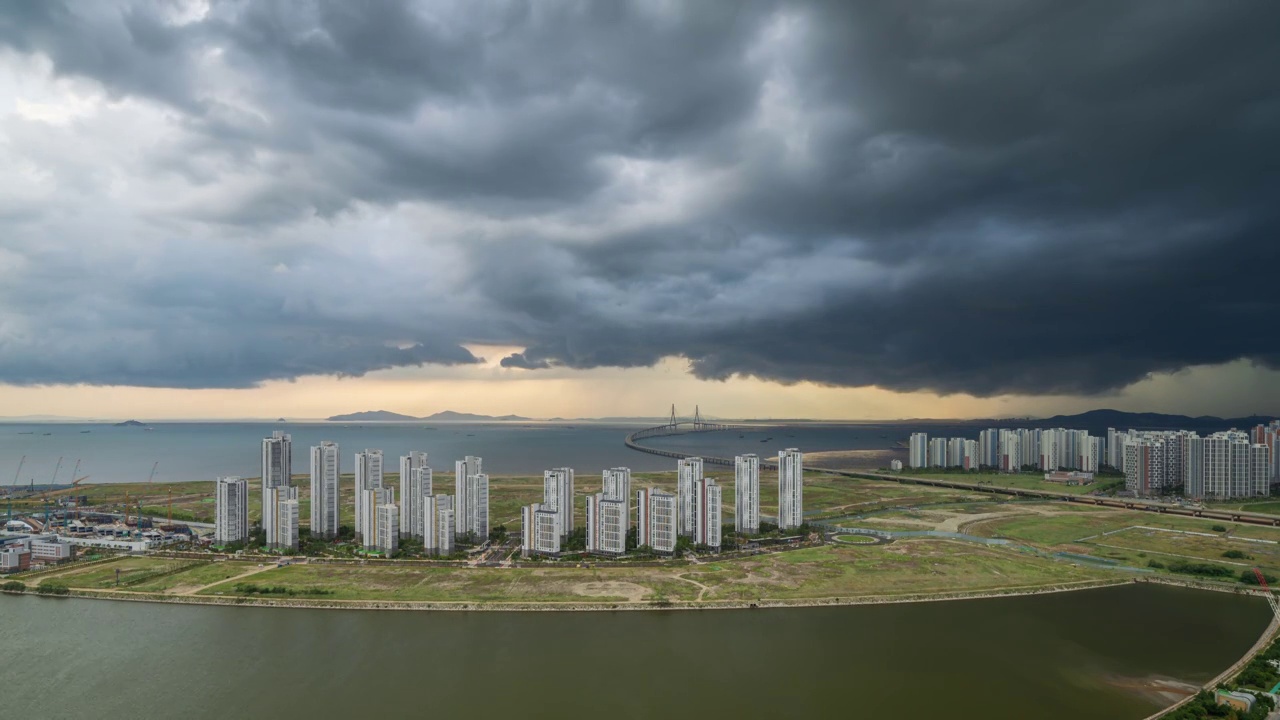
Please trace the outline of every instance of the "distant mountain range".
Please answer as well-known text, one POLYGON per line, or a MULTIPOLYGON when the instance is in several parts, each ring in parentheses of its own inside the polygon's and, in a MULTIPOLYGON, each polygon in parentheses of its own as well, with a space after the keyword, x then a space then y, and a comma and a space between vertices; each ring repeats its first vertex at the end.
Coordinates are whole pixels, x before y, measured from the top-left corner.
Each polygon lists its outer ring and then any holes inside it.
POLYGON ((1098 409, 1074 415, 1060 415, 1033 422, 1038 425, 1070 427, 1072 423, 1078 426, 1115 427, 1117 429, 1140 428, 1173 428, 1184 429, 1225 428, 1234 427, 1242 429, 1260 424, 1266 424, 1278 418, 1274 416, 1253 416, 1230 418, 1222 418, 1214 416, 1200 416, 1194 417, 1183 415, 1155 413, 1134 413, 1108 409, 1098 409))
POLYGON ((514 415, 495 416, 467 413, 462 413, 448 410, 421 417, 417 417, 383 410, 367 411, 331 416, 327 420, 336 421, 402 422, 407 421, 461 421, 466 422, 489 421, 527 421, 532 419, 526 417, 514 415))

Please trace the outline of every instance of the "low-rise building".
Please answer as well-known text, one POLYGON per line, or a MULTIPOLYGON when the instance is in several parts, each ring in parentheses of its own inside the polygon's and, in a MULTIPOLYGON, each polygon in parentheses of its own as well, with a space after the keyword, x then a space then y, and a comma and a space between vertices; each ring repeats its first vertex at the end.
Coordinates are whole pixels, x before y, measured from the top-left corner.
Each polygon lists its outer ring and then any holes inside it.
POLYGON ((1050 482, 1061 483, 1074 486, 1091 484, 1094 480, 1094 474, 1090 472, 1078 471, 1052 471, 1044 474, 1044 480, 1050 482))
POLYGON ((1225 705, 1241 711, 1247 713, 1251 712, 1256 702, 1256 697, 1250 693, 1218 689, 1215 692, 1215 699, 1218 705, 1225 705))
POLYGON ((26 547, 19 544, 0 548, 0 573, 5 574, 24 571, 30 568, 31 564, 32 552, 26 547))

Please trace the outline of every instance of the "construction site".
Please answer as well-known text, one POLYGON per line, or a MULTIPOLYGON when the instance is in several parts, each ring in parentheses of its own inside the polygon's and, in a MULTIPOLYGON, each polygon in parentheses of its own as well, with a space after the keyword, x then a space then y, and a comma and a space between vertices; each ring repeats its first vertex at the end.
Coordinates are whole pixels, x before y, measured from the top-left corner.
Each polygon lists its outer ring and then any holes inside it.
POLYGON ((52 476, 46 484, 37 484, 34 477, 21 484, 21 474, 27 460, 25 455, 20 458, 12 483, 0 491, 6 509, 3 529, 0 533, 0 573, 19 572, 68 561, 85 551, 141 552, 176 543, 190 542, 199 535, 191 524, 173 520, 172 489, 152 487, 158 462, 153 463, 145 485, 153 492, 129 494, 126 489, 123 500, 111 497, 111 502, 95 503, 81 485, 91 477, 80 474, 81 460, 75 462, 70 475, 70 483, 57 484, 64 458, 59 457, 52 476), (143 504, 152 501, 156 492, 162 492, 166 498, 164 517, 157 516, 154 506, 143 504))

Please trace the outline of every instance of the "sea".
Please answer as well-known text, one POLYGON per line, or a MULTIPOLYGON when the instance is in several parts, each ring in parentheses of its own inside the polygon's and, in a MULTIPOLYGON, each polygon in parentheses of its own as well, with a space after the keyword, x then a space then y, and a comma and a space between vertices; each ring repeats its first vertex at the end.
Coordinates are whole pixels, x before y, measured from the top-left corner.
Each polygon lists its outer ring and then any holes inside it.
MULTIPOLYGON (((136 482, 176 482, 214 479, 220 476, 259 477, 261 439, 279 430, 292 435, 294 473, 308 472, 309 447, 328 440, 340 444, 343 472, 352 472, 356 451, 381 448, 391 469, 398 466, 396 458, 414 450, 427 451, 429 464, 441 471, 451 471, 454 461, 471 454, 482 457, 485 471, 493 475, 529 475, 554 467, 571 466, 581 474, 597 473, 607 468, 624 466, 638 472, 675 470, 675 460, 627 449, 623 438, 646 424, 596 423, 371 423, 315 421, 311 422, 158 422, 143 426, 120 427, 109 423, 0 423, 0 486, 67 484, 78 461, 78 476, 91 483, 136 482)), ((799 423, 754 425, 749 428, 649 439, 647 445, 724 457, 747 453, 773 457, 781 450, 794 447, 806 452, 887 449, 905 442, 914 428, 905 424, 799 423)), ((931 426, 930 434, 974 435, 973 426, 931 426)))

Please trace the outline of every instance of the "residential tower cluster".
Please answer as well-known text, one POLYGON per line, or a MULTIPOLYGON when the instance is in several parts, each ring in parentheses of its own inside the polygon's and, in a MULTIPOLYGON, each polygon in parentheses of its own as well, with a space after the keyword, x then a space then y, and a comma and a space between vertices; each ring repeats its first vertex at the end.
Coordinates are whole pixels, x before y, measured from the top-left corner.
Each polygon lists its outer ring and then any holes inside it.
MULTIPOLYGON (((400 458, 399 491, 385 480, 383 451, 367 448, 354 454, 354 534, 366 552, 389 555, 397 551, 401 539, 410 538, 422 541, 426 553, 433 555, 451 555, 459 538, 482 542, 489 537, 489 485, 480 457, 470 456, 458 461, 455 495, 436 493, 426 451, 413 451, 400 458)), ((299 546, 300 507, 297 487, 292 485, 291 435, 278 431, 262 441, 262 524, 267 548, 296 551, 299 546)), ((330 539, 338 536, 340 528, 341 454, 338 444, 326 441, 310 448, 310 526, 313 537, 330 539)), ((215 489, 215 543, 222 545, 248 541, 251 529, 248 518, 248 481, 239 477, 218 477, 215 489)))
MULTIPOLYGON (((680 536, 714 553, 723 546, 722 521, 723 489, 714 478, 706 477, 703 457, 678 459, 676 493, 653 487, 631 490, 631 470, 622 466, 602 471, 601 491, 585 497, 585 552, 616 557, 626 553, 634 516, 635 544, 659 554, 674 554, 680 536)), ((559 555, 574 529, 574 469, 558 468, 545 471, 543 501, 522 508, 522 555, 559 555)), ((759 456, 748 454, 735 457, 734 490, 735 494, 734 531, 745 535, 760 532, 759 456)), ((792 447, 779 453, 779 529, 792 530, 803 524, 803 453, 792 447)))
POLYGON ((1084 430, 1064 429, 989 429, 981 431, 977 440, 962 438, 931 438, 924 432, 910 434, 907 465, 911 468, 958 468, 966 470, 988 469, 1009 472, 1036 469, 1068 481, 1108 467, 1125 474, 1126 490, 1137 496, 1159 496, 1177 492, 1194 499, 1219 499, 1268 496, 1280 479, 1280 420, 1245 430, 1231 429, 1202 436, 1191 430, 1107 430, 1105 437, 1094 437, 1084 430))

